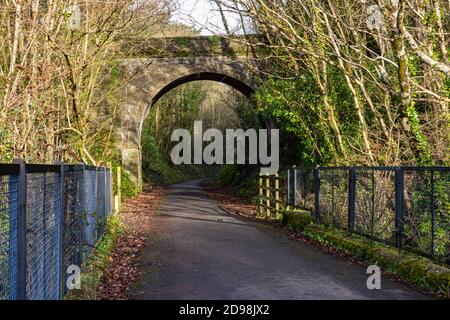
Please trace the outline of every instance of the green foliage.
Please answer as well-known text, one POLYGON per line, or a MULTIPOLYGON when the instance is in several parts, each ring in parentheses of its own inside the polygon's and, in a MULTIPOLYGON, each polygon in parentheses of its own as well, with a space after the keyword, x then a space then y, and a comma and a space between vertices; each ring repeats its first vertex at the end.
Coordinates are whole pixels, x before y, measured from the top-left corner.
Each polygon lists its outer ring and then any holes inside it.
POLYGON ((209 43, 211 47, 219 47, 221 44, 223 37, 216 35, 211 36, 207 37, 209 43))
POLYGON ((144 123, 141 139, 143 168, 143 177, 145 182, 149 184, 171 184, 190 179, 208 176, 218 168, 212 166, 190 165, 174 165, 171 160, 170 155, 172 148, 177 142, 172 142, 171 137, 173 130, 181 128, 189 130, 192 134, 194 121, 203 120, 203 130, 213 127, 221 129, 225 126, 232 125, 236 118, 234 110, 230 110, 230 102, 232 103, 236 93, 229 92, 225 86, 215 83, 202 81, 184 84, 172 90, 162 97, 153 107, 144 123), (224 99, 217 100, 217 95, 223 95, 224 99))
POLYGON ((285 211, 283 214, 282 219, 282 223, 287 226, 287 228, 293 231, 297 231, 300 232, 304 231, 305 228, 312 223, 311 215, 309 212, 303 211, 297 212, 299 211, 285 211))
POLYGON ((220 185, 225 186, 231 186, 237 179, 239 175, 240 174, 238 165, 224 165, 219 171, 217 178, 217 181, 220 185))
POLYGON ((13 159, 14 158, 11 140, 12 139, 12 135, 9 129, 0 129, 0 161, 3 163, 10 163, 13 159))
POLYGON ((82 267, 81 280, 81 290, 73 290, 64 298, 67 300, 95 300, 97 295, 98 287, 102 278, 104 270, 109 262, 109 259, 112 254, 118 237, 123 231, 119 215, 113 215, 108 218, 107 223, 106 232, 98 243, 88 259, 82 267))
POLYGON ((139 191, 137 186, 132 181, 130 176, 126 171, 122 170, 122 174, 121 179, 122 177, 121 184, 121 189, 122 197, 126 198, 133 197, 137 195, 139 191))
POLYGON ((178 45, 181 46, 187 46, 189 43, 189 37, 178 37, 172 40, 178 45))
POLYGON ((220 186, 228 189, 245 201, 251 203, 256 203, 257 201, 259 167, 256 166, 246 165, 228 164, 230 165, 222 165, 216 173, 212 176, 212 181, 220 186))
POLYGON ((143 165, 143 170, 145 182, 149 184, 172 184, 183 180, 187 178, 179 169, 172 166, 169 159, 167 159, 165 155, 163 155, 156 144, 148 126, 145 126, 142 135, 143 165))
POLYGON ((419 116, 415 107, 413 103, 411 103, 407 110, 407 116, 409 125, 414 138, 417 142, 417 145, 420 151, 420 153, 416 155, 418 164, 422 166, 427 166, 433 165, 433 160, 431 154, 431 152, 427 138, 424 134, 420 127, 420 123, 419 116))
MULTIPOLYGON (((328 164, 335 162, 339 156, 336 152, 335 133, 326 120, 327 112, 321 90, 317 86, 312 74, 306 72, 291 80, 284 80, 271 78, 256 91, 255 98, 259 113, 264 120, 273 120, 277 128, 281 129, 281 146, 284 164, 294 164, 286 162, 295 159, 296 164, 300 163, 305 165, 328 164)), ((342 79, 342 74, 334 68, 330 67, 329 72, 330 81, 333 85, 329 94, 329 101, 332 106, 339 106, 337 113, 340 119, 345 119, 340 126, 342 134, 358 142, 357 125, 357 120, 354 115, 352 98, 351 94, 342 79)))

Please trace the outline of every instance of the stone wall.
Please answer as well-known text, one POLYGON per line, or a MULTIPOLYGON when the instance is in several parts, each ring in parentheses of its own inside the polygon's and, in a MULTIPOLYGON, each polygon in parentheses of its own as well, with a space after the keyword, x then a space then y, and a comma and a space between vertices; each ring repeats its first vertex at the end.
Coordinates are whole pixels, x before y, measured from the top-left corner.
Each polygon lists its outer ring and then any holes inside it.
POLYGON ((139 187, 142 183, 141 166, 141 133, 143 124, 152 106, 165 92, 183 83, 198 80, 210 80, 223 82, 234 87, 247 96, 251 94, 256 83, 252 71, 257 64, 246 56, 216 56, 169 57, 137 58, 127 59, 122 62, 123 75, 127 81, 121 93, 121 103, 120 126, 117 133, 120 143, 119 147, 122 152, 122 160, 123 168, 130 174, 132 179, 139 187))

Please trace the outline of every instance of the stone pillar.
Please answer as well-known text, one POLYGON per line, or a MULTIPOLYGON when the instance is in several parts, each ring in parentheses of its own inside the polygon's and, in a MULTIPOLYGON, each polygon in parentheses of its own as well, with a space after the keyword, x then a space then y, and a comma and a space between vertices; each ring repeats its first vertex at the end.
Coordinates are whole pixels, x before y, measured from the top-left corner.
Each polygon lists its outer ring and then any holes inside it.
POLYGON ((121 147, 122 159, 122 165, 123 169, 128 173, 132 181, 140 192, 142 189, 142 161, 141 150, 139 146, 131 147, 132 146, 121 147))
POLYGON ((122 158, 122 164, 123 170, 129 174, 132 181, 140 192, 142 189, 142 160, 140 140, 140 125, 143 109, 138 103, 133 105, 125 105, 122 111, 120 134, 120 147, 122 158))

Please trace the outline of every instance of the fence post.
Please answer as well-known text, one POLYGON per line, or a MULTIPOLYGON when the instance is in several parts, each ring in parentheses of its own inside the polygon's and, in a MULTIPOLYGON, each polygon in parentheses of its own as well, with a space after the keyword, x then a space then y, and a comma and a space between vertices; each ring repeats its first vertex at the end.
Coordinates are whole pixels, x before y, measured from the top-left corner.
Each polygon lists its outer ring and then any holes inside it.
POLYGON ((104 169, 104 177, 103 175, 104 187, 103 194, 104 194, 103 198, 104 204, 104 212, 103 216, 105 229, 106 231, 106 222, 108 213, 107 211, 108 207, 107 190, 108 187, 107 182, 107 167, 105 164, 104 169))
POLYGON ((375 226, 375 194, 376 190, 375 185, 375 170, 370 170, 372 171, 371 180, 372 187, 371 192, 371 235, 374 236, 375 226))
POLYGON ((352 166, 349 170, 348 191, 348 231, 351 231, 350 232, 355 230, 355 211, 356 189, 356 168, 352 166))
POLYGON ((113 179, 112 170, 112 166, 111 162, 108 163, 109 169, 109 205, 109 210, 108 214, 111 214, 113 210, 113 179))
POLYGON ((303 204, 302 204, 305 209, 307 205, 306 196, 307 198, 307 176, 306 178, 307 172, 304 170, 303 170, 301 175, 302 179, 302 196, 303 204))
POLYGON ((290 170, 288 167, 287 171, 286 192, 287 200, 287 204, 289 207, 292 203, 291 202, 291 190, 290 183, 291 185, 290 178, 290 170))
POLYGON ((260 172, 259 176, 258 181, 259 179, 259 214, 262 218, 263 216, 263 177, 260 172))
POLYGON ((8 260, 8 269, 11 270, 15 269, 16 272, 9 272, 8 276, 10 284, 14 284, 14 287, 10 287, 8 291, 8 295, 9 299, 14 300, 18 300, 18 283, 17 279, 18 259, 18 228, 17 224, 19 208, 19 197, 18 193, 19 183, 19 173, 15 175, 10 175, 8 181, 8 196, 9 222, 9 237, 8 260), (12 195, 15 190, 15 197, 12 195), (16 205, 12 205, 15 201, 16 205), (13 221, 16 223, 11 223, 13 221))
POLYGON ((293 206, 296 207, 297 205, 297 170, 295 164, 293 167, 293 200, 293 206))
POLYGON ((59 245, 59 287, 59 298, 62 299, 64 295, 64 238, 65 232, 64 227, 65 229, 65 204, 66 200, 65 189, 65 166, 63 162, 58 162, 55 164, 60 165, 60 211, 59 240, 60 238, 59 245))
POLYGON ((88 217, 88 193, 86 179, 86 166, 83 162, 82 167, 82 183, 83 203, 83 207, 81 213, 81 223, 80 241, 81 259, 81 263, 83 263, 85 259, 84 247, 86 228, 86 224, 88 217))
POLYGON ((27 270, 26 261, 26 236, 27 238, 26 229, 27 229, 26 222, 26 205, 27 191, 26 166, 25 162, 21 159, 14 159, 12 164, 16 164, 20 165, 20 170, 18 182, 18 197, 19 201, 18 212, 18 300, 26 300, 26 274, 27 270))
POLYGON ((279 176, 277 172, 274 177, 275 177, 275 218, 277 219, 279 218, 280 206, 279 186, 279 176))
POLYGON ((403 226, 403 207, 404 185, 404 169, 401 167, 397 167, 395 171, 395 223, 396 245, 399 250, 402 248, 403 226))
POLYGON ((314 169, 315 189, 315 205, 314 216, 317 223, 320 223, 320 168, 318 167, 314 169))
MULTIPOLYGON (((93 241, 91 237, 91 244, 90 242, 89 246, 96 245, 99 238, 99 214, 101 214, 99 211, 99 191, 98 193, 99 185, 99 172, 98 167, 95 167, 95 171, 94 190, 95 195, 94 198, 95 206, 94 213, 90 213, 93 215, 95 212, 95 216, 93 220, 94 227, 93 230, 94 235, 94 239, 93 241)), ((89 255, 91 254, 92 248, 90 248, 89 251, 89 255)), ((92 222, 92 215, 91 217, 91 224, 92 222)))
POLYGON ((266 210, 266 216, 270 218, 271 210, 270 191, 270 180, 268 172, 266 175, 266 210))

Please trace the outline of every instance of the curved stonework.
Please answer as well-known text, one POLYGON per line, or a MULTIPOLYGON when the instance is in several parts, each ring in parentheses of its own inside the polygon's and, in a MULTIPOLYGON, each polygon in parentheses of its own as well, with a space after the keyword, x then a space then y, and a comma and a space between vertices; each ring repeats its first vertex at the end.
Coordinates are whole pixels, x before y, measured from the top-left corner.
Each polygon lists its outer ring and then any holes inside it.
POLYGON ((127 81, 121 95, 121 108, 119 136, 120 146, 122 153, 122 166, 130 174, 133 181, 141 187, 141 133, 143 124, 153 104, 167 91, 183 83, 198 80, 210 80, 223 82, 229 84, 248 96, 251 94, 256 82, 252 74, 254 62, 246 57, 214 56, 197 56, 193 57, 137 58, 124 60, 122 64, 123 74, 127 81))

